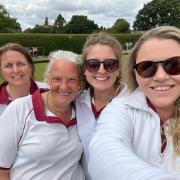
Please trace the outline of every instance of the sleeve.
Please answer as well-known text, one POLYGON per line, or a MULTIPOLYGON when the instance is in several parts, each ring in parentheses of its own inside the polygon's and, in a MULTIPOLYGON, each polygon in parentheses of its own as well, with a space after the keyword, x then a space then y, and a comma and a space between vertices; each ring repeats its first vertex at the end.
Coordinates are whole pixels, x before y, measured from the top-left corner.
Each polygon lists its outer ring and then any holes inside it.
POLYGON ((15 159, 17 151, 19 141, 21 136, 22 128, 20 127, 18 115, 19 114, 18 109, 17 102, 15 102, 16 100, 9 105, 0 117, 0 168, 10 168, 12 165, 15 159))
POLYGON ((156 167, 151 166, 139 158, 133 151, 131 144, 133 137, 133 124, 131 119, 128 113, 128 109, 122 102, 120 98, 115 99, 107 106, 101 114, 100 118, 97 123, 97 128, 94 136, 90 144, 89 149, 90 157, 88 167, 89 172, 93 180, 171 180, 176 180, 180 179, 180 176, 172 176, 161 170, 156 167))

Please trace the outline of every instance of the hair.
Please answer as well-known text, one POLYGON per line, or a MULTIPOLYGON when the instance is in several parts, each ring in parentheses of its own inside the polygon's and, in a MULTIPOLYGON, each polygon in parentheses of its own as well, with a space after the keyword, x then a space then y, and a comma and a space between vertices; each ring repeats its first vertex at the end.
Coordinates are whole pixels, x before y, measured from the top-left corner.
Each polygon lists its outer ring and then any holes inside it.
MULTIPOLYGON (((127 73, 126 75, 127 79, 127 83, 130 90, 133 91, 138 87, 138 83, 137 83, 135 74, 134 65, 136 61, 137 55, 142 45, 147 41, 154 38, 159 39, 170 39, 176 41, 179 45, 180 43, 180 29, 172 26, 161 26, 148 31, 140 38, 132 49, 129 56, 129 59, 127 67, 127 73)), ((173 116, 170 120, 169 132, 171 136, 172 134, 173 144, 174 150, 176 154, 180 155, 180 98, 178 98, 175 103, 175 112, 173 116)))
POLYGON ((48 80, 50 71, 54 62, 59 61, 69 61, 74 63, 78 65, 80 70, 80 74, 82 74, 81 71, 82 71, 81 66, 81 56, 75 53, 69 51, 58 50, 51 52, 49 55, 48 60, 49 58, 49 62, 48 64, 44 75, 46 83, 48 80))
MULTIPOLYGON (((112 48, 116 57, 119 61, 119 65, 121 69, 121 61, 122 47, 120 43, 112 36, 106 33, 102 32, 97 32, 99 33, 94 33, 89 35, 83 47, 82 54, 82 61, 83 77, 84 81, 83 82, 83 89, 86 89, 91 86, 90 85, 86 80, 86 78, 84 74, 85 71, 84 64, 86 60, 88 52, 88 48, 91 46, 100 45, 104 45, 108 46, 112 48)), ((121 70, 120 70, 118 78, 117 78, 115 83, 119 83, 121 79, 121 70)))
POLYGON ((35 66, 34 65, 33 60, 27 49, 23 46, 17 43, 8 43, 0 47, 0 67, 1 65, 1 57, 5 52, 10 51, 16 51, 24 55, 27 61, 31 67, 31 78, 34 79, 35 66))

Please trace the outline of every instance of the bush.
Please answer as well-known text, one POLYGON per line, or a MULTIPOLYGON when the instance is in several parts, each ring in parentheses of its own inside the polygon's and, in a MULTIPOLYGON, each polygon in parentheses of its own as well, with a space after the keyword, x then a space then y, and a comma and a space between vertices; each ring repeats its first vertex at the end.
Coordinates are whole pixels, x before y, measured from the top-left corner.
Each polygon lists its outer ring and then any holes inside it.
MULTIPOLYGON (((40 52, 44 55, 48 55, 51 51, 59 49, 64 50, 72 51, 77 53, 81 53, 82 48, 85 41, 88 35, 82 34, 44 34, 24 33, 0 33, 0 46, 5 44, 11 42, 19 43, 26 47, 38 47, 43 48, 43 52, 40 52)), ((142 34, 113 34, 117 39, 123 46, 124 49, 125 47, 125 43, 127 42, 131 42, 134 44, 138 39, 141 35, 142 34)))

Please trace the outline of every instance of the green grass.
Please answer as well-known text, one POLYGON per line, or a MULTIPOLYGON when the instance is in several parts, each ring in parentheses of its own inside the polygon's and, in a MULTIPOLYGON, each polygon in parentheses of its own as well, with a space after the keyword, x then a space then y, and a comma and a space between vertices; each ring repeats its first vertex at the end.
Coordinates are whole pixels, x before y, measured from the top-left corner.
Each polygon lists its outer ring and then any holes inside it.
MULTIPOLYGON (((38 60, 35 64, 35 80, 38 81, 44 81, 44 74, 47 64, 47 62, 41 61, 41 63, 39 63, 38 60)), ((124 75, 125 69, 125 67, 127 63, 127 55, 123 55, 122 60, 122 68, 123 72, 121 73, 123 74, 122 78, 125 79, 124 75)), ((4 82, 3 81, 2 77, 1 76, 0 74, 0 83, 4 82)))

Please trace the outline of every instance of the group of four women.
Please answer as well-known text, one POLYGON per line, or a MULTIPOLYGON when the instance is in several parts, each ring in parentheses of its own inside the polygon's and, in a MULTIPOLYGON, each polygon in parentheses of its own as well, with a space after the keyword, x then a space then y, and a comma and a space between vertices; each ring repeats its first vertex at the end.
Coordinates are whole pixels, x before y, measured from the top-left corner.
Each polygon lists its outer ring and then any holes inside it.
POLYGON ((180 179, 180 30, 174 27, 162 26, 146 32, 138 41, 133 48, 129 56, 125 79, 128 85, 122 81, 122 65, 121 61, 122 47, 115 38, 105 33, 98 33, 90 35, 83 48, 81 56, 72 52, 58 50, 50 53, 48 65, 45 74, 46 83, 35 82, 33 78, 34 68, 33 62, 25 48, 17 44, 8 44, 0 48, 0 70, 5 81, 0 87, 0 180, 40 180, 44 179, 59 180, 112 180, 116 179, 127 180, 173 180, 180 179))

